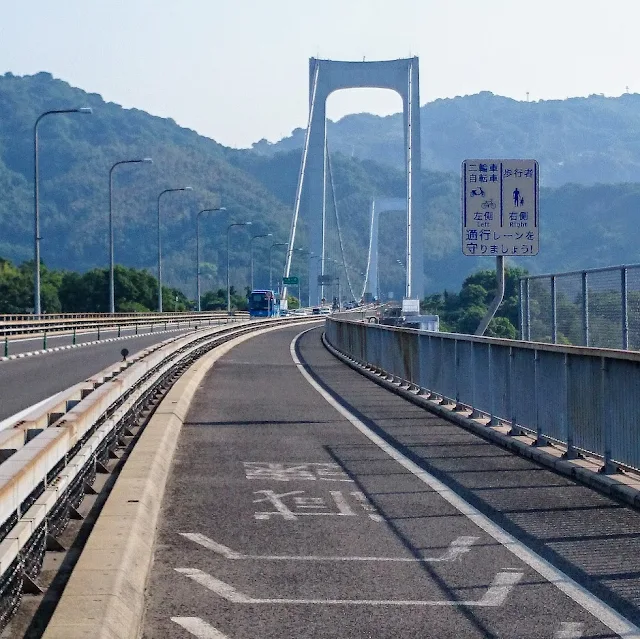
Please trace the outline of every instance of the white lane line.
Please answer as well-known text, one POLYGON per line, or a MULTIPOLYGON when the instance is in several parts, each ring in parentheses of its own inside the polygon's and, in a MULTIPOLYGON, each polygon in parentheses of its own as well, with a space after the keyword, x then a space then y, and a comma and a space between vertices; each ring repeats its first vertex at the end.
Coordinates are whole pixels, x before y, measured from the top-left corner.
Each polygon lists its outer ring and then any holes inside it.
POLYGON ((0 421, 0 431, 4 430, 11 427, 18 421, 27 414, 53 399, 59 395, 61 395, 66 391, 61 391, 39 402, 20 411, 12 416, 0 421))
POLYGON ((583 632, 584 624, 577 622, 562 622, 560 630, 556 632, 555 637, 557 639, 581 639, 583 636, 583 632))
POLYGON ((299 371, 307 381, 329 404, 349 421, 368 439, 436 492, 450 504, 512 553, 614 632, 624 639, 640 639, 640 629, 612 608, 504 530, 462 498, 452 489, 424 470, 390 445, 338 402, 312 378, 300 361, 295 351, 296 344, 303 335, 313 329, 308 329, 295 337, 290 344, 290 353, 293 361, 299 371))
POLYGON ((228 639, 228 637, 200 618, 196 617, 171 617, 171 621, 179 625, 192 635, 198 639, 228 639))
POLYGON ((340 561, 347 562, 387 562, 410 563, 432 563, 454 561, 470 551, 472 545, 477 541, 479 537, 461 536, 453 541, 441 557, 424 557, 418 558, 396 557, 360 556, 335 556, 313 555, 251 555, 239 553, 199 533, 177 533, 185 538, 208 549, 229 560, 256 560, 279 561, 321 561, 334 562, 340 561))
POLYGON ((176 568, 175 570, 223 598, 233 603, 258 604, 352 605, 387 606, 416 606, 421 607, 436 606, 459 607, 497 607, 503 604, 510 591, 519 581, 524 573, 516 572, 499 572, 483 596, 478 601, 436 600, 386 600, 364 599, 300 599, 278 598, 256 598, 250 597, 239 591, 232 586, 198 569, 188 568, 176 568))

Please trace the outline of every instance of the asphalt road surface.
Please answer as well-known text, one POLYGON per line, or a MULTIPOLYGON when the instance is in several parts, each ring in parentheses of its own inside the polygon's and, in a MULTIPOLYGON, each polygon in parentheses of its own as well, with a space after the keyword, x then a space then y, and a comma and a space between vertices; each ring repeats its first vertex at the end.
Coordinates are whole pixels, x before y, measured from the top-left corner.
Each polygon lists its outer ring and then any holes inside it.
POLYGON ((65 350, 0 362, 0 420, 3 420, 28 407, 53 395, 99 372, 105 368, 121 360, 121 349, 126 348, 132 354, 152 345, 180 335, 190 329, 184 331, 152 333, 129 339, 95 344, 74 349, 65 350))
POLYGON ((320 343, 320 328, 301 336, 298 353, 290 353, 290 344, 301 329, 289 328, 256 337, 235 348, 214 366, 197 392, 182 433, 164 501, 147 604, 144 639, 421 638, 522 638, 637 637, 640 620, 640 514, 491 444, 389 393, 333 358, 320 343))

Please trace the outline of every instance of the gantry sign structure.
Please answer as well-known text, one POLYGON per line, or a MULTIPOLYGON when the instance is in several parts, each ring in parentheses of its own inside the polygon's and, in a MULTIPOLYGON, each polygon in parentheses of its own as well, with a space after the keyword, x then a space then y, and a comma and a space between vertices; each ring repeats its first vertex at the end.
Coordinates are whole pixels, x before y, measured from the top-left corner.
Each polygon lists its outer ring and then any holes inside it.
POLYGON ((289 246, 283 277, 289 277, 297 227, 304 194, 309 238, 309 267, 312 303, 319 303, 322 296, 322 285, 318 284, 314 294, 313 286, 325 273, 325 252, 327 161, 326 102, 329 95, 336 90, 355 88, 380 88, 394 90, 400 95, 403 105, 404 141, 407 185, 406 196, 407 223, 406 230, 406 297, 422 297, 424 288, 423 277, 423 211, 421 205, 421 189, 420 114, 418 57, 386 61, 368 61, 356 62, 325 60, 311 58, 309 64, 309 116, 290 233, 289 246), (311 259, 317 255, 322 259, 311 259))

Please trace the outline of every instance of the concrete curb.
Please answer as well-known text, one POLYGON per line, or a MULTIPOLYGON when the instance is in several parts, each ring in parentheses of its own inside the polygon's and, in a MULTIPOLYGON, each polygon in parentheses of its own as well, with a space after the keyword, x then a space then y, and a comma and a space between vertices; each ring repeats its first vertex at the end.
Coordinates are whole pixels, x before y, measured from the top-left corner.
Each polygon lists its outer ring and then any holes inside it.
POLYGON ((386 375, 375 372, 331 346, 323 332, 322 341, 329 352, 358 372, 386 389, 422 408, 520 456, 527 458, 615 499, 635 508, 640 508, 640 479, 623 473, 608 475, 598 472, 601 464, 584 458, 569 460, 562 458, 562 450, 549 446, 536 446, 533 438, 525 436, 511 436, 507 434, 509 427, 502 426, 494 427, 486 425, 487 420, 471 418, 470 411, 457 411, 454 404, 444 406, 419 394, 406 382, 400 383, 387 379, 386 375))
POLYGON ((152 563, 157 523, 167 482, 182 426, 194 395, 203 378, 219 358, 244 341, 268 332, 297 325, 294 323, 262 329, 233 339, 217 347, 193 363, 169 391, 153 415, 124 465, 88 539, 44 634, 43 639, 135 639, 140 636, 145 603, 145 587, 152 563))

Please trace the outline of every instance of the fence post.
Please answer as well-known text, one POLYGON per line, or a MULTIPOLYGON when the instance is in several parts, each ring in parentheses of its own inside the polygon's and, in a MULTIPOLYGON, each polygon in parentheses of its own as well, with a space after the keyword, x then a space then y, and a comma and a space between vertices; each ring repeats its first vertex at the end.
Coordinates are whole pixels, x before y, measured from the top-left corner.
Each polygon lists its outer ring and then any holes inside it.
POLYGON ((459 344, 457 339, 454 339, 454 350, 455 372, 455 405, 454 410, 457 411, 464 410, 460 403, 459 381, 460 377, 460 363, 459 344))
POLYGON ((530 279, 527 277, 525 286, 526 304, 526 340, 531 342, 531 325, 530 302, 530 279))
POLYGON ((47 348, 47 333, 45 329, 43 332, 43 350, 46 350, 47 348))
POLYGON ((118 325, 118 329, 117 336, 118 338, 121 337, 121 327, 122 326, 118 325))
POLYGON ((513 347, 509 347, 508 381, 508 416, 511 421, 511 428, 508 434, 512 436, 522 434, 517 427, 517 416, 515 392, 515 383, 514 379, 515 375, 514 366, 514 352, 513 347))
POLYGON ((8 357, 9 352, 8 343, 8 335, 5 335, 4 346, 4 357, 8 357))
POLYGON ((493 360, 493 354, 492 345, 488 344, 488 367, 489 381, 490 403, 490 418, 487 426, 499 426, 499 421, 495 415, 495 395, 493 371, 494 367, 493 360))
POLYGON ((552 274, 551 279, 551 308, 552 336, 552 343, 557 344, 557 299, 556 280, 556 276, 552 274))
POLYGON ((562 458, 570 460, 578 458, 578 454, 574 446, 574 425, 573 421, 570 417, 569 381, 571 365, 571 361, 567 353, 564 354, 563 373, 561 381, 561 390, 563 398, 564 406, 560 414, 562 430, 566 433, 567 449, 562 458))
POLYGON ((523 278, 519 278, 519 310, 520 308, 519 319, 520 325, 519 327, 520 339, 523 340, 525 339, 525 320, 524 297, 524 282, 523 278))
POLYGON ((601 426, 603 433, 603 465, 599 471, 603 474, 614 474, 617 470, 611 459, 611 429, 612 425, 611 412, 611 403, 608 398, 609 376, 609 372, 606 357, 601 357, 600 377, 601 411, 601 426))
POLYGON ((621 299, 622 309, 621 307, 622 315, 622 350, 629 350, 629 338, 628 315, 628 301, 627 278, 627 268, 623 266, 621 269, 621 299))
POLYGON ((547 443, 543 436, 543 427, 539 418, 540 411, 539 410, 540 395, 539 388, 540 366, 539 361, 540 357, 537 348, 534 352, 534 386, 533 390, 534 398, 534 411, 536 434, 536 440, 533 444, 538 447, 547 445, 547 443))
POLYGON ((72 345, 76 345, 77 340, 76 327, 77 326, 74 326, 73 331, 72 341, 72 345))
POLYGON ((582 309, 583 338, 584 345, 588 347, 590 339, 589 336, 589 323, 588 294, 588 273, 585 271, 582 272, 582 298, 583 302, 582 309))
POLYGON ((97 341, 100 341, 101 337, 100 326, 100 324, 98 324, 97 331, 97 341))

